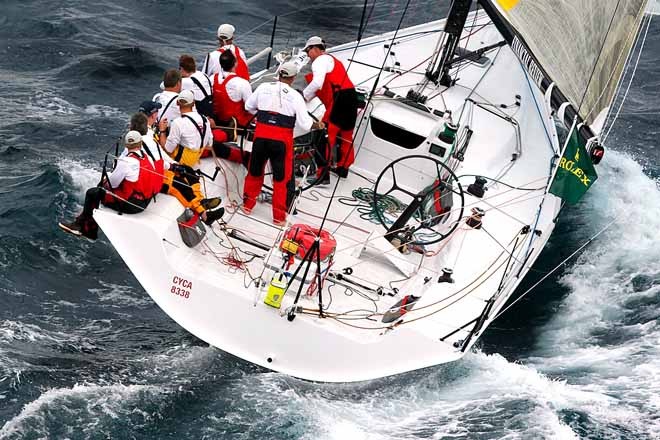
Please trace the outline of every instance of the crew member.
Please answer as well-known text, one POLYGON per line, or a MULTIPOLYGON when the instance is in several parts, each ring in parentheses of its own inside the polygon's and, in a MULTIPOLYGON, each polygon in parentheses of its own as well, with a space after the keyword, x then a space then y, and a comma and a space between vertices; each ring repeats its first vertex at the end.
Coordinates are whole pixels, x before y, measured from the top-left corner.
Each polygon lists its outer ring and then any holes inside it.
POLYGON ((103 179, 100 186, 87 190, 82 213, 72 222, 60 222, 59 227, 65 231, 78 236, 82 235, 90 239, 95 240, 98 234, 98 226, 93 217, 93 211, 98 208, 100 203, 105 206, 126 214, 134 214, 142 211, 146 208, 153 197, 161 189, 162 179, 162 164, 159 170, 154 165, 146 153, 142 149, 142 135, 136 131, 130 131, 125 135, 124 142, 128 151, 126 157, 120 157, 113 172, 103 179))
MULTIPOLYGON (((159 110, 163 107, 159 102, 147 100, 141 103, 138 109, 138 113, 145 115, 147 119, 147 134, 142 136, 143 138, 153 153, 156 146, 160 148, 159 143, 159 137, 157 133, 158 129, 158 118, 159 110), (146 141, 147 138, 152 139, 152 144, 146 141)), ((169 157, 165 154, 164 156, 169 157)))
POLYGON ((176 197, 185 207, 189 207, 199 215, 205 223, 210 225, 224 215, 224 208, 220 207, 221 200, 217 198, 206 199, 201 191, 200 180, 194 168, 198 165, 199 159, 204 148, 211 148, 212 143, 211 128, 207 119, 193 110, 194 104, 194 96, 191 90, 184 90, 178 95, 177 104, 180 110, 181 116, 170 123, 169 134, 166 133, 167 127, 167 121, 159 120, 159 138, 160 144, 165 150, 178 164, 170 165, 170 169, 165 172, 165 178, 163 184, 163 191, 176 197))
POLYGON ((181 55, 179 62, 179 67, 182 78, 181 90, 192 90, 195 98, 195 105, 197 112, 207 117, 213 117, 212 90, 212 83, 208 76, 196 69, 196 64, 192 56, 188 55, 181 55))
POLYGON ((175 69, 170 69, 165 72, 163 79, 163 85, 164 89, 162 92, 155 95, 152 100, 161 104, 161 108, 159 109, 157 121, 165 120, 169 123, 179 117, 181 114, 177 105, 176 104, 176 99, 182 88, 182 80, 181 73, 175 69))
MULTIPOLYGON (((357 95, 353 84, 348 76, 347 72, 341 61, 329 54, 325 53, 325 43, 319 36, 312 36, 307 40, 304 50, 312 61, 312 73, 305 77, 309 83, 303 91, 304 98, 309 101, 317 95, 326 108, 323 120, 328 126, 328 144, 324 156, 329 164, 332 158, 332 153, 339 137, 339 157, 336 164, 337 174, 341 177, 347 177, 348 169, 354 161, 354 154, 352 138, 357 114, 357 95)), ((326 171, 321 167, 318 174, 322 174, 326 171)))
POLYGON ((237 59, 236 74, 249 81, 250 77, 247 61, 244 51, 234 44, 234 37, 235 27, 230 24, 223 24, 218 27, 217 33, 219 48, 207 54, 202 71, 210 77, 214 74, 221 72, 219 57, 223 51, 230 50, 237 59))
MULTIPOLYGON (((164 170, 170 169, 170 164, 176 163, 168 154, 163 151, 161 146, 156 142, 154 132, 151 127, 155 122, 157 115, 156 107, 148 117, 143 110, 157 103, 150 101, 146 101, 141 104, 139 111, 131 117, 129 129, 137 131, 142 135, 143 147, 144 153, 145 151, 155 164, 159 160, 163 161, 164 170)), ((120 156, 124 156, 129 152, 126 148, 120 156)))
POLYGON ((296 124, 306 132, 312 127, 313 122, 307 111, 304 100, 300 94, 290 87, 298 71, 297 67, 292 61, 281 64, 278 73, 278 81, 261 84, 245 103, 246 110, 256 115, 256 130, 244 188, 243 212, 249 215, 254 207, 263 183, 265 163, 270 160, 272 170, 273 184, 272 210, 274 223, 279 226, 285 223, 288 209, 293 199, 295 184, 292 171, 293 165, 293 132, 296 124))
POLYGON ((250 153, 228 142, 236 142, 239 134, 245 134, 245 129, 253 119, 253 115, 245 110, 245 102, 252 93, 252 89, 248 81, 235 74, 236 59, 231 51, 227 50, 220 55, 220 63, 222 70, 213 76, 213 103, 216 125, 213 129, 213 153, 218 157, 247 165, 250 153))
POLYGON ((224 126, 229 126, 232 118, 236 118, 236 122, 239 127, 247 127, 254 116, 245 110, 245 103, 252 94, 252 89, 249 82, 245 79, 237 75, 236 70, 237 60, 231 51, 224 51, 219 57, 221 71, 213 76, 213 106, 217 125, 224 126))

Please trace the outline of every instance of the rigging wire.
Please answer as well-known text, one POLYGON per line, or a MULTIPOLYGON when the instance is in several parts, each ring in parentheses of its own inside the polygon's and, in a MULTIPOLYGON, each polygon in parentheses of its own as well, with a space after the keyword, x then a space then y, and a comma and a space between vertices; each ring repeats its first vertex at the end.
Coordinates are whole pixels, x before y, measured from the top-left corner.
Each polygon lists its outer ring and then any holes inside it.
POLYGON ((642 37, 641 43, 638 54, 630 79, 620 103, 619 107, 607 131, 603 137, 601 142, 605 143, 617 120, 623 107, 629 92, 639 64, 641 56, 647 37, 651 21, 653 15, 649 15, 649 16, 643 38, 642 37))
POLYGON ((590 238, 583 244, 546 274, 533 285, 524 292, 510 304, 496 315, 492 320, 496 319, 512 307, 541 283, 564 265, 568 261, 576 255, 583 249, 595 240, 599 236, 609 229, 624 213, 622 212, 618 215, 604 227, 590 238))
POLYGON ((588 92, 595 72, 603 52, 611 30, 611 28, 615 18, 621 2, 621 0, 618 0, 609 23, 607 30, 604 37, 597 57, 595 61, 590 75, 582 97, 576 113, 579 114, 588 92))
MULTIPOLYGON (((322 229, 328 214, 341 179, 337 179, 332 192, 331 198, 327 205, 325 213, 321 222, 320 230, 322 229)), ((410 4, 410 0, 407 0, 402 14, 389 46, 391 48, 397 36, 402 24, 407 11, 410 4)), ((373 96, 379 80, 389 57, 385 56, 378 75, 375 81, 366 104, 368 106, 373 96)), ((359 40, 355 47, 352 58, 356 52, 359 45, 359 40)), ((356 129, 358 132, 362 122, 362 118, 356 129)), ((350 68, 350 63, 346 71, 346 76, 348 73, 348 68, 350 68)), ((358 150, 355 154, 357 157, 358 150)))
MULTIPOLYGON (((643 17, 638 28, 632 27, 625 41, 624 47, 628 46, 631 39, 633 40, 633 44, 630 46, 630 50, 624 62, 625 67, 623 75, 619 75, 621 81, 629 69, 629 62, 633 55, 634 49, 640 40, 644 21, 647 17, 643 17)), ((625 51, 621 50, 607 80, 604 84, 601 92, 596 99, 592 107, 585 115, 585 119, 589 118, 593 111, 597 109, 597 105, 605 94, 606 93, 611 82, 617 72, 617 67, 621 61, 625 51)), ((621 82, 620 80, 615 89, 614 95, 610 99, 614 99, 618 94, 621 89, 621 82)))

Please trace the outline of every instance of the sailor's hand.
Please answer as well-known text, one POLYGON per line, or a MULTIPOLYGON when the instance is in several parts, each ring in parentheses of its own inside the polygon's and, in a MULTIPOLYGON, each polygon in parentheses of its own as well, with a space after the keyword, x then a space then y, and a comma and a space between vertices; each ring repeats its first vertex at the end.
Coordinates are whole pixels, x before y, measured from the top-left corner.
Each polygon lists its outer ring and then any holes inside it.
POLYGON ((325 128, 325 123, 322 121, 315 121, 312 125, 312 129, 316 129, 320 130, 325 128))
POLYGON ((161 133, 165 133, 167 129, 168 125, 168 121, 167 118, 163 118, 159 121, 158 126, 159 130, 161 133))
POLYGON ((212 129, 216 128, 216 124, 214 119, 212 118, 207 118, 208 121, 211 128, 212 129))

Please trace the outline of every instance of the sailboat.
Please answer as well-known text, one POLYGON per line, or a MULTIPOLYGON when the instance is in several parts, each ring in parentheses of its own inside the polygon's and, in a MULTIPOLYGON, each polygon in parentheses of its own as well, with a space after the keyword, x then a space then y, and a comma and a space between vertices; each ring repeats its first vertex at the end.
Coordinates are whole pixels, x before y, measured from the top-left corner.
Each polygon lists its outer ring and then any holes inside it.
MULTIPOLYGON (((576 202, 598 177, 594 168, 605 153, 599 138, 639 30, 647 0, 557 0, 550 5, 540 0, 453 0, 447 18, 358 40, 329 49, 346 67, 363 100, 354 134, 356 159, 346 179, 331 175, 331 186, 323 187, 308 182, 315 171, 314 134, 296 133, 296 167, 298 190, 285 226, 271 224, 267 189, 249 217, 239 209, 246 170, 242 165, 211 157, 201 161, 207 196, 221 196, 227 208, 223 220, 204 230, 199 244, 184 243, 177 220, 184 208, 173 198, 161 194, 142 214, 122 215, 101 206, 93 216, 133 274, 161 309, 190 333, 216 347, 262 367, 311 381, 346 382, 369 380, 454 361, 465 355, 507 304, 549 240, 563 204, 576 202)), ((280 53, 279 60, 295 58, 304 63, 304 53, 291 49, 280 53)), ((308 103, 310 113, 320 117, 324 110, 318 100, 308 103)), ((273 77, 267 69, 253 76, 254 85, 273 77)), ((250 136, 240 140, 240 147, 250 151, 250 136)))

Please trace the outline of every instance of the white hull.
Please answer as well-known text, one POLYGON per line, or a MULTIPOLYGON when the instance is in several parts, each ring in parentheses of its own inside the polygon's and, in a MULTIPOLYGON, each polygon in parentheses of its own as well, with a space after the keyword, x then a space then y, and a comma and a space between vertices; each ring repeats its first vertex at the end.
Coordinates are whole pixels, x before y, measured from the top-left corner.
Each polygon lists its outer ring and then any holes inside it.
MULTIPOLYGON (((293 303, 298 283, 294 283, 279 310, 264 304, 265 285, 258 289, 249 279, 259 276, 267 283, 281 260, 273 254, 265 270, 262 257, 247 264, 247 274, 222 263, 230 245, 264 256, 266 252, 229 236, 217 225, 206 235, 206 241, 191 250, 182 243, 175 220, 183 209, 174 198, 162 195, 141 215, 120 215, 103 207, 95 212, 96 220, 143 287, 169 316, 191 333, 210 344, 253 363, 300 378, 317 381, 346 382, 372 379, 457 360, 469 349, 501 309, 540 253, 551 234, 561 201, 544 191, 550 175, 552 157, 558 150, 556 132, 544 98, 536 87, 528 84, 523 69, 507 46, 488 54, 492 64, 485 68, 471 64, 461 71, 458 85, 427 101, 429 107, 452 110, 456 119, 468 95, 480 102, 512 104, 520 94, 520 106, 502 110, 518 122, 520 138, 511 123, 482 108, 474 106, 469 123, 474 132, 463 162, 457 164, 456 175, 480 175, 500 180, 512 186, 537 189, 524 191, 499 184, 490 186, 483 199, 465 194, 466 213, 475 205, 486 211, 482 229, 471 229, 455 214, 459 227, 449 238, 425 249, 435 256, 402 255, 381 238, 386 229, 361 217, 349 206, 333 202, 326 227, 338 241, 333 273, 352 267, 354 281, 392 293, 389 283, 415 273, 409 281, 395 285, 401 289, 395 296, 384 296, 354 286, 352 295, 329 278, 322 293, 329 317, 322 318, 316 313, 298 313, 294 321, 288 321, 284 311, 293 303), (416 306, 394 326, 381 322, 380 316, 407 293, 418 293, 425 275, 435 279, 443 267, 453 268, 455 284, 431 282, 416 306), (473 330, 489 299, 493 303, 478 332, 473 330), (518 234, 526 224, 532 229, 528 234, 518 234)), ((438 116, 418 110, 392 99, 376 96, 365 114, 425 136, 418 148, 405 149, 375 135, 367 119, 355 135, 357 158, 352 170, 373 180, 391 161, 407 155, 426 155, 442 121, 438 116)), ((441 23, 435 22, 398 32, 396 59, 404 70, 420 63, 435 45, 441 23)), ((239 213, 225 216, 229 226, 268 246, 275 245, 279 230, 270 223, 270 205, 259 203, 250 219, 239 213)), ((239 200, 244 168, 222 162, 227 177, 207 185, 208 194, 239 200)), ((290 223, 318 224, 325 211, 327 198, 314 202, 315 195, 307 191, 290 223)), ((388 35, 364 40, 353 58, 379 67, 383 61, 383 41, 388 35)), ((385 72, 379 81, 402 95, 421 77, 416 72, 399 76, 385 72)), ((376 69, 355 63, 348 70, 354 82, 370 89, 376 69)), ((340 183, 337 195, 350 197, 354 188, 373 186, 355 173, 340 183)), ((487 26, 469 46, 473 50, 500 40, 494 26, 487 26)), ((403 185, 420 190, 427 181, 413 170, 402 177, 403 185)), ((300 306, 310 310, 318 309, 318 296, 306 296, 304 287, 300 306)), ((336 56, 346 59, 354 55, 351 44, 334 49, 336 56)), ((473 176, 459 179, 464 188, 475 180, 473 176)), ((209 171, 215 164, 207 159, 201 166, 209 171)), ((332 187, 315 191, 329 196, 332 187)))

